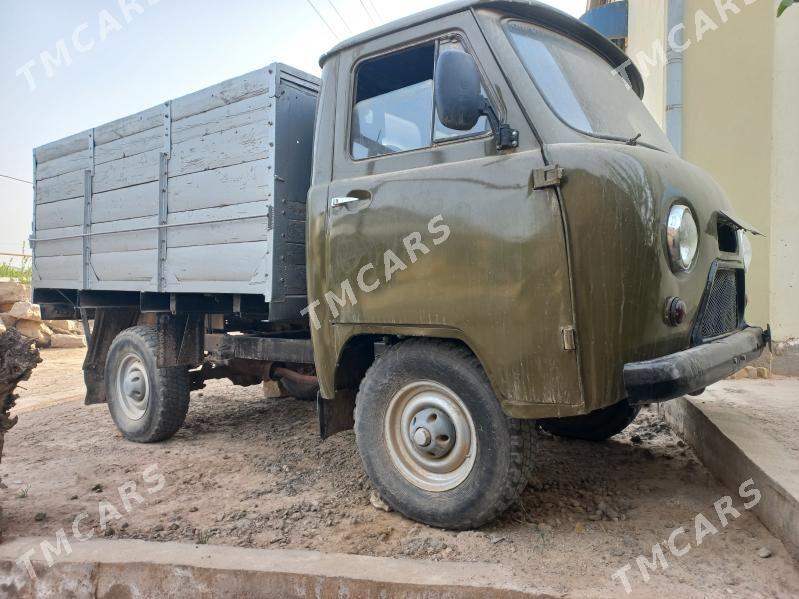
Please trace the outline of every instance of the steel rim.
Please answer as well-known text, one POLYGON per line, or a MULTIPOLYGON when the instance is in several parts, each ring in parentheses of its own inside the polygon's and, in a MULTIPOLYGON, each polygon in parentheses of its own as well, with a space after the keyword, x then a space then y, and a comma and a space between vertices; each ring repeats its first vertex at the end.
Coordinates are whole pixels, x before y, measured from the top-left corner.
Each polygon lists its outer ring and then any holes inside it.
POLYGON ((394 465, 404 478, 421 489, 436 492, 451 490, 461 484, 469 475, 475 463, 477 452, 477 436, 471 414, 457 394, 445 386, 432 381, 417 381, 402 388, 389 401, 384 422, 385 439, 389 455, 394 465))
POLYGON ((126 417, 132 420, 138 420, 144 417, 149 406, 150 390, 149 380, 146 367, 141 358, 135 354, 128 354, 122 360, 118 369, 116 383, 117 395, 120 399, 119 405, 126 417))

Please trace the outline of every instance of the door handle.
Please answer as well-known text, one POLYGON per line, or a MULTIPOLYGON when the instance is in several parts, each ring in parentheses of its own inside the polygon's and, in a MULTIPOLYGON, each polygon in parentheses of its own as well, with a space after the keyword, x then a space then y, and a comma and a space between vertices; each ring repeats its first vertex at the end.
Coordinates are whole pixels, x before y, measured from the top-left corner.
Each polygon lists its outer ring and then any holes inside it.
POLYGON ((331 206, 333 208, 354 202, 364 200, 371 200, 372 195, 369 191, 363 190, 350 191, 349 195, 341 197, 333 197, 331 200, 331 206))

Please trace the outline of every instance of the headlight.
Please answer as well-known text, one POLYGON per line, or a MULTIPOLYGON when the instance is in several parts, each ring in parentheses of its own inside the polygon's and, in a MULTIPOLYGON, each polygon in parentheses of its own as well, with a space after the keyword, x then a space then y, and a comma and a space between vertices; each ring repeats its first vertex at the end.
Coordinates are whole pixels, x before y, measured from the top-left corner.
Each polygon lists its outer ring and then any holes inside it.
POLYGON ((698 229, 692 211, 686 205, 675 204, 670 211, 667 223, 666 239, 669 253, 673 266, 681 270, 688 270, 691 266, 696 255, 698 244, 698 229))
POLYGON ((744 231, 740 230, 739 233, 739 243, 740 253, 744 263, 744 268, 748 273, 752 259, 753 252, 751 242, 744 231))

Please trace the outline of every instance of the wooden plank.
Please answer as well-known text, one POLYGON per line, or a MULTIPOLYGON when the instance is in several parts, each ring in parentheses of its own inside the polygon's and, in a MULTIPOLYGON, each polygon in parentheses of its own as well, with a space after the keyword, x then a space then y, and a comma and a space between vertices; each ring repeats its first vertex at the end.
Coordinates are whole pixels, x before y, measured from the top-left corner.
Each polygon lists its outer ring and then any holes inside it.
POLYGON ((207 245, 212 244, 232 244, 245 242, 264 241, 268 240, 267 217, 262 218, 233 221, 201 225, 189 225, 171 228, 167 229, 167 242, 169 248, 207 245))
POLYGON ((36 161, 39 166, 47 162, 69 154, 78 152, 87 148, 89 143, 89 137, 90 131, 86 130, 49 143, 39 147, 34 150, 34 154, 36 161))
POLYGON ((37 166, 36 178, 39 180, 52 177, 73 171, 79 170, 83 171, 92 167, 91 156, 91 150, 88 148, 53 159, 37 166))
POLYGON ((172 214, 168 215, 167 242, 168 251, 175 247, 180 247, 260 241, 266 241, 268 237, 268 207, 266 202, 251 203, 172 214))
POLYGON ((95 144, 99 145, 130 136, 162 125, 164 120, 163 113, 163 105, 158 105, 132 115, 123 117, 95 128, 95 144))
MULTIPOLYGON (((35 257, 35 267, 38 275, 44 283, 49 280, 60 281, 69 281, 71 285, 66 285, 63 287, 74 288, 80 288, 82 279, 82 254, 76 254, 78 255, 35 257)), ((38 286, 45 287, 58 287, 58 285, 44 284, 38 286)))
POLYGON ((264 242, 251 242, 170 248, 167 254, 166 274, 168 285, 180 282, 208 282, 219 281, 238 282, 255 285, 262 284, 265 280, 262 263, 268 260, 268 244, 264 242))
POLYGON ((99 253, 114 253, 156 249, 158 241, 157 233, 157 229, 147 230, 149 231, 132 232, 128 233, 122 232, 110 234, 98 235, 93 234, 91 240, 91 249, 92 255, 99 253))
POLYGON ((147 151, 159 149, 163 148, 164 132, 164 127, 158 127, 143 131, 99 145, 95 146, 95 165, 97 165, 143 153, 147 151))
POLYGON ((65 227, 54 229, 40 230, 37 235, 37 240, 50 240, 65 237, 81 236, 83 231, 82 225, 78 225, 65 227))
POLYGON ((269 160, 258 160, 221 168, 170 178, 168 188, 170 213, 213 207, 248 203, 271 198, 274 187, 274 177, 269 160))
POLYGON ((274 76, 267 71, 272 67, 267 67, 262 69, 231 79, 177 99, 172 101, 172 120, 175 121, 193 115, 259 95, 268 93, 271 80, 274 76))
POLYGON ((93 253, 91 259, 93 271, 100 281, 138 281, 144 283, 152 281, 156 275, 157 250, 153 249, 125 252, 93 253))
POLYGON ((36 244, 36 253, 37 257, 61 256, 75 255, 82 256, 83 241, 82 237, 71 237, 67 239, 39 240, 36 244))
POLYGON ((95 166, 94 192, 98 193, 148 182, 158 179, 160 150, 152 150, 147 152, 95 166))
POLYGON ((81 225, 83 221, 83 197, 80 197, 42 204, 36 205, 36 219, 37 237, 41 237, 40 233, 45 230, 66 227, 81 225))
POLYGON ((172 143, 176 144, 194 138, 229 129, 240 127, 257 122, 263 122, 266 128, 268 121, 273 120, 273 111, 269 110, 273 104, 273 98, 263 94, 226 105, 172 122, 171 131, 172 143))
POLYGON ((36 201, 40 204, 78 197, 83 197, 84 187, 84 171, 74 171, 36 182, 36 201))
POLYGON ((158 181, 151 182, 94 194, 92 210, 92 223, 98 223, 154 215, 158 214, 158 181))
POLYGON ((173 145, 169 168, 169 176, 176 176, 233 165, 255 160, 266 159, 270 154, 270 141, 269 130, 261 124, 256 123, 239 128, 226 130, 173 145))

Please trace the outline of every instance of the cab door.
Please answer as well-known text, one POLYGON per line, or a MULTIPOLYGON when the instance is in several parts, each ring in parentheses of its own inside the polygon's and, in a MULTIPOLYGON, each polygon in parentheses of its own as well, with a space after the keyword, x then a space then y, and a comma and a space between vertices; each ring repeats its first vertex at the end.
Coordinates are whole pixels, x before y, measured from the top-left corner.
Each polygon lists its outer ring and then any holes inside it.
POLYGON ((446 24, 432 22, 345 50, 340 57, 332 181, 327 204, 327 296, 317 309, 326 312, 324 320, 348 333, 335 336, 341 345, 350 333, 420 328, 463 339, 478 356, 506 410, 531 404, 579 404, 580 398, 575 351, 564 350, 562 328, 573 324, 568 267, 559 201, 551 189, 533 190, 533 172, 545 166, 540 146, 469 12, 447 17, 446 24), (471 52, 481 69, 484 92, 501 119, 519 131, 519 148, 499 151, 485 117, 469 132, 447 130, 435 117, 433 78, 437 55, 449 51, 471 52))

